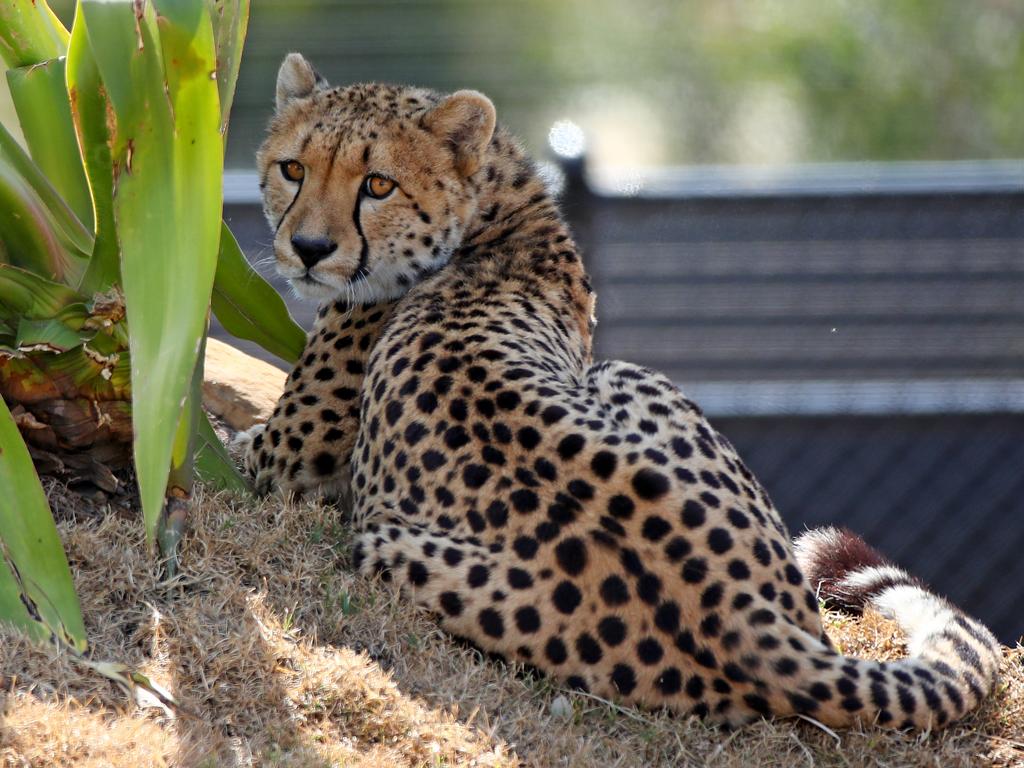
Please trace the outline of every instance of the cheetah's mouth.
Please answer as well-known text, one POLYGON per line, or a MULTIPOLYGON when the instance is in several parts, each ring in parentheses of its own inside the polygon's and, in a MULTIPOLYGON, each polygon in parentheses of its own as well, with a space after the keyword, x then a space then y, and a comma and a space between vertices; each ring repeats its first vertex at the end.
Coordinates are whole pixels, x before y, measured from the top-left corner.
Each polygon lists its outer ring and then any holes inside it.
MULTIPOLYGON (((298 286, 316 289, 333 289, 337 290, 337 286, 334 285, 313 275, 311 271, 306 271, 305 274, 295 277, 289 278, 293 285, 298 286)), ((371 273, 364 267, 359 267, 357 271, 346 281, 346 284, 354 284, 367 279, 371 273)))
POLYGON ((317 289, 329 287, 326 283, 314 277, 307 272, 306 274, 291 279, 292 284, 298 287, 298 286, 317 289))
POLYGON ((434 273, 444 266, 446 260, 412 272, 404 265, 378 265, 377 269, 361 265, 357 267, 354 273, 344 278, 336 274, 318 275, 316 269, 303 271, 296 268, 291 276, 279 266, 278 272, 287 279, 294 292, 302 298, 319 302, 342 297, 351 303, 368 303, 396 299, 407 293, 411 285, 434 273))
POLYGON ((311 269, 302 274, 287 277, 292 288, 300 297, 320 301, 336 297, 354 289, 359 290, 361 283, 365 283, 370 276, 370 271, 361 266, 354 274, 339 286, 334 280, 327 280, 315 275, 311 269))
POLYGON ((319 301, 330 298, 340 293, 338 288, 322 280, 315 277, 307 272, 301 275, 292 276, 287 278, 292 290, 300 297, 319 301))

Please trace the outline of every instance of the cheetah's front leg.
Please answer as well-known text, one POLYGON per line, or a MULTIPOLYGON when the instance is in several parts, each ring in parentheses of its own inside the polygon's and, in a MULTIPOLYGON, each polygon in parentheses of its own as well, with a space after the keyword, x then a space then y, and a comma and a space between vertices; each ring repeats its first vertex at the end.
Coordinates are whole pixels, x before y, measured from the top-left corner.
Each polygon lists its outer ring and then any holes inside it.
POLYGON ((351 309, 339 302, 323 307, 308 338, 302 358, 288 377, 285 389, 266 425, 258 425, 236 437, 235 448, 242 453, 244 470, 254 479, 257 492, 263 494, 275 491, 340 499, 347 495, 349 482, 349 461, 359 426, 360 397, 367 361, 381 329, 390 316, 393 304, 362 305, 351 309))

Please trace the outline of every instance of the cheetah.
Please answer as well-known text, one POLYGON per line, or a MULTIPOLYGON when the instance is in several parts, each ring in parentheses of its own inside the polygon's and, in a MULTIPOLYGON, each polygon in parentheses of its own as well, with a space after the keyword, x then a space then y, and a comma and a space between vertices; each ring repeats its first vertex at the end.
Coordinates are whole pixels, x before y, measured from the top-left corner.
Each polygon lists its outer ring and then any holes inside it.
POLYGON ((330 87, 300 54, 289 54, 278 72, 276 113, 258 157, 265 212, 272 227, 278 269, 299 293, 325 303, 271 420, 251 436, 245 463, 260 489, 341 497, 350 491, 357 569, 395 582, 448 631, 495 655, 539 669, 571 687, 645 708, 666 708, 735 727, 758 717, 808 715, 829 726, 941 727, 976 709, 995 686, 1001 653, 990 631, 845 531, 821 528, 792 542, 766 491, 698 409, 665 375, 629 363, 591 360, 594 295, 573 237, 531 160, 495 119, 494 105, 478 91, 442 93, 380 84, 330 87), (869 606, 898 621, 908 633, 910 658, 884 663, 839 654, 823 630, 818 599, 855 611, 869 606))

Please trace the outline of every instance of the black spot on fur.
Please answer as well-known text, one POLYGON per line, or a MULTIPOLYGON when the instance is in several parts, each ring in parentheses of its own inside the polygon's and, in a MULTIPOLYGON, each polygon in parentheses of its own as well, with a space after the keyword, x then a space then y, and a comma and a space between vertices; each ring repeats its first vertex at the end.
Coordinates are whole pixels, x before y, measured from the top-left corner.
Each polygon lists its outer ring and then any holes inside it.
POLYGON ((555 548, 555 553, 558 564, 569 575, 579 575, 587 565, 587 555, 586 548, 582 540, 577 537, 569 537, 561 541, 555 548))
POLYGON ((636 676, 634 670, 629 666, 625 664, 617 664, 613 669, 611 675, 611 683, 621 695, 628 696, 636 687, 636 676))
POLYGON ((320 452, 313 458, 313 465, 315 470, 318 475, 323 476, 328 475, 334 472, 336 464, 336 460, 334 456, 326 452, 320 452))
POLYGON ((556 609, 562 613, 568 615, 573 613, 579 605, 582 600, 582 595, 579 589, 572 582, 566 581, 562 581, 556 587, 552 594, 552 601, 556 609))
POLYGON ((585 664, 595 664, 599 662, 604 655, 598 643, 591 635, 584 633, 577 638, 575 645, 580 658, 585 664))
POLYGON ((510 500, 515 511, 521 514, 527 514, 536 510, 539 506, 539 499, 536 493, 528 489, 519 489, 510 494, 510 500))
POLYGON ((619 494, 610 498, 608 505, 608 512, 615 518, 622 520, 628 519, 633 515, 635 508, 634 502, 627 496, 619 494))
POLYGON ((546 644, 544 651, 546 657, 552 664, 559 665, 566 661, 568 657, 567 649, 562 641, 556 637, 551 637, 546 644))
POLYGON ((667 493, 669 489, 669 482, 666 476, 650 468, 642 468, 635 473, 632 479, 632 486, 635 492, 642 498, 651 501, 656 500, 667 493))
POLYGON ((599 451, 591 458, 591 469, 601 480, 607 480, 615 471, 617 464, 617 459, 614 453, 607 451, 599 451))
POLYGON ((541 620, 539 612, 533 606, 525 606, 518 609, 514 615, 516 626, 520 631, 526 634, 531 634, 537 631, 541 625, 541 620))
POLYGON ((491 637, 500 638, 504 636, 504 621, 500 613, 492 608, 486 608, 481 610, 478 616, 479 624, 483 633, 491 637))
POLYGON ((576 434, 572 434, 563 438, 559 443, 557 447, 557 451, 560 457, 564 460, 569 460, 581 451, 585 444, 585 439, 582 435, 576 434))
POLYGON ((608 646, 613 647, 622 643, 625 639, 627 632, 626 624, 618 616, 609 616, 602 619, 598 625, 598 634, 602 641, 608 646))
POLYGON ((620 577, 616 575, 612 575, 605 578, 600 587, 600 593, 603 600, 608 606, 613 607, 623 605, 629 601, 629 590, 624 580, 620 577))
POLYGON ((455 617, 459 616, 463 610, 463 603, 461 598, 456 592, 446 591, 439 596, 439 602, 442 609, 447 615, 455 617))

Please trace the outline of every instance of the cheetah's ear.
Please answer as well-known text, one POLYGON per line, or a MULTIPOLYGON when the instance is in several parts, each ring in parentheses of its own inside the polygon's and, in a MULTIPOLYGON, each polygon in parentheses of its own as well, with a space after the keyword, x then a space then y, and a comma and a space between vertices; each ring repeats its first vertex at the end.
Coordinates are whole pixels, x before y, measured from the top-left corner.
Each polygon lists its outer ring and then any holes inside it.
POLYGON ((491 101, 481 93, 471 90, 460 90, 447 97, 423 117, 424 126, 449 144, 455 155, 456 169, 466 177, 472 175, 480 166, 484 152, 493 134, 496 121, 495 109, 491 101))
POLYGON ((283 61, 278 73, 276 89, 276 108, 279 113, 293 100, 310 96, 315 91, 328 87, 327 81, 317 72, 313 68, 307 60, 299 53, 289 53, 283 61))

